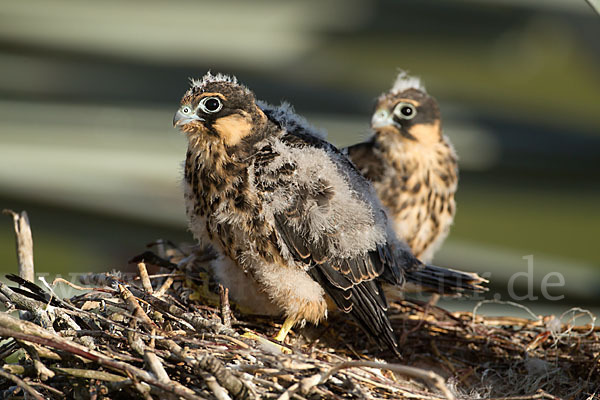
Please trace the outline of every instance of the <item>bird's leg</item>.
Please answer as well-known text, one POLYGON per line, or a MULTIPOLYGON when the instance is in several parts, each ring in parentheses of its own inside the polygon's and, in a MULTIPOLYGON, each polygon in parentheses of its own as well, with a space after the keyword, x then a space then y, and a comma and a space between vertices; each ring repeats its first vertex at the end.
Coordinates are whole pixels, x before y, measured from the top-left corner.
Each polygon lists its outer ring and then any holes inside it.
POLYGON ((292 327, 296 324, 296 319, 291 317, 287 317, 285 321, 277 335, 275 336, 275 340, 280 342, 284 342, 284 341, 292 327))

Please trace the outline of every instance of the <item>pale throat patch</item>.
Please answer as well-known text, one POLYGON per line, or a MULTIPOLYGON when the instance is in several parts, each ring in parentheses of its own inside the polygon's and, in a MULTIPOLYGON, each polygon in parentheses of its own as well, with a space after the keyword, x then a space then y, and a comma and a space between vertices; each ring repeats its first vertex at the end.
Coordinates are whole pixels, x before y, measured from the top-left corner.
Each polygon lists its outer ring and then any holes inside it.
POLYGON ((252 131, 253 126, 251 117, 248 113, 242 112, 244 114, 234 114, 220 118, 213 124, 213 127, 227 146, 235 146, 245 137, 249 135, 252 131))
POLYGON ((409 133, 415 137, 419 143, 427 145, 431 145, 437 143, 441 140, 440 125, 439 121, 434 122, 436 123, 430 124, 418 124, 410 128, 409 133))

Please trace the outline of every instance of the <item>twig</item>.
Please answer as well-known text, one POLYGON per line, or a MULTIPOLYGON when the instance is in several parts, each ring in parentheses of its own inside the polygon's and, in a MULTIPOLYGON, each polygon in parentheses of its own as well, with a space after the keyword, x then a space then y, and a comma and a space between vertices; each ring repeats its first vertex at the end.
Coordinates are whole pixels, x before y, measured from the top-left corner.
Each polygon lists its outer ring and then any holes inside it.
POLYGON ((243 349, 248 349, 251 347, 250 346, 242 341, 235 338, 231 336, 227 335, 218 334, 214 334, 213 337, 222 339, 234 343, 238 346, 243 349))
POLYGON ((121 296, 128 306, 129 311, 133 313, 134 316, 140 319, 140 321, 150 329, 158 329, 158 326, 150 319, 146 313, 139 304, 132 293, 123 285, 119 284, 118 286, 121 296))
POLYGON ((8 310, 10 310, 14 309, 14 306, 10 301, 4 294, 0 292, 0 301, 4 307, 8 310))
POLYGON ((224 326, 231 329, 231 313, 229 301, 229 289, 224 287, 220 284, 219 286, 220 304, 221 319, 224 326))
POLYGON ((455 400, 455 397, 446 385, 444 379, 439 375, 433 372, 418 368, 403 365, 382 363, 367 361, 347 361, 339 364, 330 369, 326 374, 322 376, 318 384, 323 384, 333 375, 343 369, 358 367, 363 367, 383 369, 393 371, 401 374, 407 376, 423 380, 441 391, 448 400, 455 400))
POLYGON ((292 394, 293 394, 300 388, 300 384, 298 383, 294 383, 296 384, 293 384, 278 397, 277 400, 289 400, 292 394))
POLYGON ((168 375, 161 362, 157 355, 153 351, 146 350, 144 353, 144 358, 146 362, 152 371, 155 376, 163 383, 170 384, 171 380, 168 375))
POLYGON ((140 261, 137 265, 143 288, 147 293, 152 294, 153 292, 153 288, 150 280, 148 274, 145 263, 140 261))
MULTIPOLYGON (((173 383, 167 373, 159 357, 155 353, 148 349, 146 349, 143 355, 146 363, 152 372, 157 378, 161 382, 168 385, 172 385, 173 383)), ((167 399, 175 400, 176 396, 171 395, 173 394, 167 393, 167 399)))
POLYGON ((219 384, 216 378, 204 372, 203 377, 206 384, 218 400, 231 400, 231 398, 226 390, 221 386, 219 384))
POLYGON ((162 297, 171 286, 173 284, 174 280, 173 276, 168 276, 161 286, 154 294, 156 298, 162 297))
POLYGON ((12 210, 4 209, 2 213, 13 216, 14 228, 17 240, 16 243, 19 268, 19 276, 24 279, 33 282, 35 278, 33 254, 33 242, 32 235, 27 213, 23 211, 19 214, 12 210))
POLYGON ((77 290, 84 291, 90 291, 95 289, 93 288, 85 287, 77 285, 60 277, 58 277, 53 280, 52 285, 53 286, 57 285, 59 283, 63 283, 77 290))
POLYGON ((4 370, 0 369, 0 377, 7 379, 13 382, 34 398, 37 400, 44 400, 44 397, 37 391, 24 381, 16 376, 4 371, 4 370))
POLYGON ((104 381, 109 382, 121 382, 127 380, 127 378, 122 376, 102 371, 83 369, 77 368, 55 367, 50 367, 53 371, 67 375, 79 378, 92 379, 104 381))
POLYGON ((51 386, 45 384, 40 382, 32 382, 31 381, 30 386, 38 387, 38 386, 60 397, 64 397, 64 393, 51 386))

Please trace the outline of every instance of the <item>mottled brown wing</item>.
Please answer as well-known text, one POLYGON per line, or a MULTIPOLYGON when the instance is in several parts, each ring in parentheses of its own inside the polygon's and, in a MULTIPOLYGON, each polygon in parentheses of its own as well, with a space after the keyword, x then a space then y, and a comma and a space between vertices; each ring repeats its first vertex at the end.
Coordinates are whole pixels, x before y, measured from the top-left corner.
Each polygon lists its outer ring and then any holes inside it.
POLYGON ((349 158, 355 165, 362 175, 372 182, 378 182, 382 180, 385 172, 385 161, 380 153, 376 148, 374 141, 371 140, 366 142, 360 143, 347 147, 346 150, 349 158))

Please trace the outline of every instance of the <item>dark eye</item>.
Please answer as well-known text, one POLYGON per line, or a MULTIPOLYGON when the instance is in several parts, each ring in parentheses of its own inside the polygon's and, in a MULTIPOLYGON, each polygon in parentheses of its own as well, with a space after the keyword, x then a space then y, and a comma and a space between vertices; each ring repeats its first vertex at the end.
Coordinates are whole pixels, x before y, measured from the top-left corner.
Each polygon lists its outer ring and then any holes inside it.
POLYGON ((413 112, 414 111, 412 107, 406 106, 405 106, 401 108, 401 113, 405 116, 410 117, 408 116, 412 116, 413 112))
POLYGON ((411 119, 416 115, 416 111, 415 107, 411 104, 407 103, 401 103, 396 106, 394 112, 397 116, 402 118, 405 119, 411 119))
POLYGON ((199 105, 202 111, 206 113, 213 113, 217 112, 221 109, 223 105, 220 99, 216 97, 208 97, 203 99, 202 99, 199 105))

